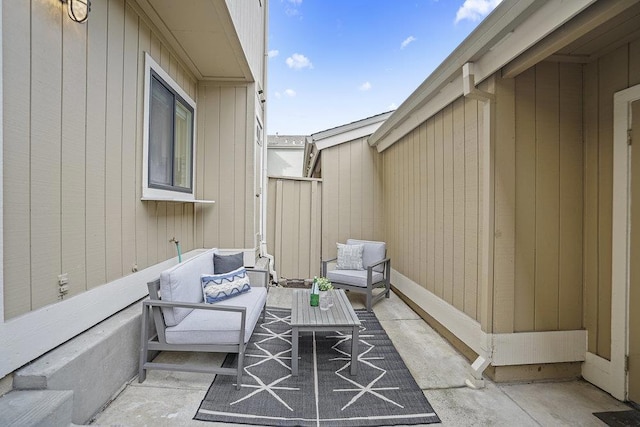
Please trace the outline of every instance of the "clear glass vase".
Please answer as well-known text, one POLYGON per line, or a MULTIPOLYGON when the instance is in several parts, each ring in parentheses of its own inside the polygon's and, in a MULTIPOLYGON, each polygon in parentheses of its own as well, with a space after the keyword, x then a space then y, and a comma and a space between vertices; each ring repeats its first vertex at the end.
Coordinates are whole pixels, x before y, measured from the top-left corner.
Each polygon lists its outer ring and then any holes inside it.
POLYGON ((320 294, 320 301, 319 305, 321 310, 325 311, 329 309, 333 304, 333 296, 331 291, 321 291, 320 294))

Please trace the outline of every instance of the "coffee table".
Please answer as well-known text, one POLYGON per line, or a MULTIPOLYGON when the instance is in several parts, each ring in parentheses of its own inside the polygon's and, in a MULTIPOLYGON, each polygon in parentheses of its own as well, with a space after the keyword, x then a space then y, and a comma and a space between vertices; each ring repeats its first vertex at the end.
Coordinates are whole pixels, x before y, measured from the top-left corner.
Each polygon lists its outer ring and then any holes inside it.
POLYGON ((351 361, 351 367, 350 371, 352 375, 357 375, 357 366, 359 331, 361 323, 343 290, 324 291, 332 293, 334 305, 324 312, 318 307, 310 307, 310 289, 298 289, 293 292, 291 319, 292 335, 292 359, 291 367, 293 376, 298 376, 298 341, 300 332, 307 331, 351 331, 352 336, 351 361))

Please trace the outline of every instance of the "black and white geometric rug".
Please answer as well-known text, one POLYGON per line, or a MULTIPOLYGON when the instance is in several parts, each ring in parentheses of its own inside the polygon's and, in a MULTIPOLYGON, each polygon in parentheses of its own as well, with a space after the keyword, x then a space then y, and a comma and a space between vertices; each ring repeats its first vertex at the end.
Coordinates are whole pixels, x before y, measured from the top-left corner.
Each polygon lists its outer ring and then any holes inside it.
MULTIPOLYGON (((290 310, 268 309, 265 323, 257 326, 246 351, 242 390, 236 390, 234 376, 216 376, 194 418, 198 420, 245 424, 283 426, 371 426, 424 424, 441 422, 410 373, 374 314, 357 309, 362 325, 359 338, 358 375, 350 375, 350 335, 341 333, 303 333, 299 340, 300 356, 298 377, 291 376, 291 343, 290 310)), ((236 355, 229 355, 223 366, 236 366, 236 355)))

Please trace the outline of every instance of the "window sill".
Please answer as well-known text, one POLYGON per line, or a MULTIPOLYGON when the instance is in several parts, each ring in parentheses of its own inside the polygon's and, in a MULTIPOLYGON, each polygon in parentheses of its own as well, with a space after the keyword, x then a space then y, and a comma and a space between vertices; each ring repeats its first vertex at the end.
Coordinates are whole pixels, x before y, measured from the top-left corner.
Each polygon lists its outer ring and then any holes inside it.
POLYGON ((152 197, 142 197, 141 200, 144 201, 170 202, 181 203, 186 203, 209 204, 213 204, 216 202, 212 200, 202 200, 182 198, 174 198, 152 197))

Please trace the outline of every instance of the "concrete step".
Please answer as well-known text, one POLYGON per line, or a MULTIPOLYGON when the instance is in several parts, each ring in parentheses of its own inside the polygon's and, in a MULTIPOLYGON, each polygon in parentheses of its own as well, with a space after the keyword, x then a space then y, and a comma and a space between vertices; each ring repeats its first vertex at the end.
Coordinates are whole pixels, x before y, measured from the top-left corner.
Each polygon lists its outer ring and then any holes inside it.
POLYGON ((123 386, 137 374, 141 321, 141 303, 136 303, 42 356, 14 373, 13 382, 13 390, 68 390, 74 393, 72 422, 81 425, 86 423, 121 390, 123 386))
POLYGON ((30 391, 11 391, 0 398, 0 425, 5 426, 35 427, 54 426, 68 426, 72 424, 73 397, 74 393, 68 390, 62 391, 40 390, 34 390, 30 391))

